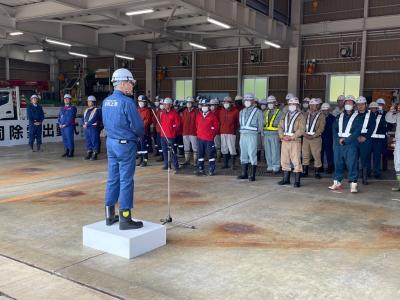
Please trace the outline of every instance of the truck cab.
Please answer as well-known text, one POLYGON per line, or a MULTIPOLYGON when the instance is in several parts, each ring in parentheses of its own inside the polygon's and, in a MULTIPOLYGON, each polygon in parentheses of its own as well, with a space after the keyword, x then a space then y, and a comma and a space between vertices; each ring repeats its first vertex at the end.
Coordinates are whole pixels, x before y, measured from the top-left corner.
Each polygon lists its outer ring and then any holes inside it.
POLYGON ((13 96, 13 92, 16 92, 16 89, 10 88, 4 88, 0 89, 0 120, 3 119, 16 119, 16 110, 14 106, 13 96))

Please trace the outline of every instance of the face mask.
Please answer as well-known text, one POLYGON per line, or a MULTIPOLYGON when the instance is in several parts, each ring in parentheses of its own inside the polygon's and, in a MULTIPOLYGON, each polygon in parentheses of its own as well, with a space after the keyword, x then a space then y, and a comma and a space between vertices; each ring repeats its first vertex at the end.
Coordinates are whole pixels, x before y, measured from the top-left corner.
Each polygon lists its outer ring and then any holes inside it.
POLYGON ((154 102, 155 106, 158 107, 160 106, 160 102, 154 102))
POLYGON ((264 110, 268 107, 267 106, 263 104, 259 107, 263 110, 264 110))
POLYGON ((194 105, 190 102, 189 102, 185 105, 189 108, 190 108, 194 105))
POLYGON ((273 108, 274 110, 274 104, 273 103, 269 103, 268 105, 268 109, 272 110, 273 108))
POLYGON ((353 105, 349 104, 346 104, 344 107, 346 111, 350 111, 353 110, 353 105))
POLYGON ((205 113, 208 112, 208 107, 206 106, 203 106, 201 109, 203 110, 201 111, 205 113))
POLYGON ((305 108, 305 109, 309 107, 309 104, 306 102, 302 104, 303 108, 305 108))
POLYGON ((162 111, 164 109, 164 105, 161 104, 159 107, 162 111))
POLYGON ((139 102, 139 107, 142 108, 146 105, 145 104, 144 102, 139 102))
POLYGON ((292 112, 296 111, 297 108, 296 105, 289 105, 288 108, 289 111, 292 112))
POLYGON ((210 105, 210 110, 213 111, 217 108, 213 105, 211 107, 210 105))
POLYGON ((252 105, 251 101, 245 101, 244 104, 246 108, 250 107, 252 105))
POLYGON ((230 108, 230 104, 228 103, 224 103, 223 106, 225 109, 229 109, 230 108))

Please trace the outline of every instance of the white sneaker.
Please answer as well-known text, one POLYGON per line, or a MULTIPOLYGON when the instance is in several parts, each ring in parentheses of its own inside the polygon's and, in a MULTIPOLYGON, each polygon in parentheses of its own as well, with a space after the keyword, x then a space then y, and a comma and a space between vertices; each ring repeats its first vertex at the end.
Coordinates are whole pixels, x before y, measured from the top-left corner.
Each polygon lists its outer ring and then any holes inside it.
POLYGON ((337 190, 335 191, 339 190, 342 190, 342 186, 340 182, 336 180, 334 180, 334 182, 332 186, 329 186, 329 189, 332 190, 337 190))
POLYGON ((351 190, 350 188, 351 193, 357 193, 358 191, 357 186, 359 185, 356 183, 352 182, 351 185, 351 190))

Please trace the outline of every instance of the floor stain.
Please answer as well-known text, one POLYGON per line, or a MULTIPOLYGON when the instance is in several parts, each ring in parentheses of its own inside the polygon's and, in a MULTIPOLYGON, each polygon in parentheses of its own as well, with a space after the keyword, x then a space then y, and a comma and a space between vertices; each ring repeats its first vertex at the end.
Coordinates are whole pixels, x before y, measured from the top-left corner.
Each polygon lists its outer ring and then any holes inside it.
POLYGON ((49 196, 59 197, 66 198, 76 197, 80 196, 85 195, 85 193, 81 191, 69 190, 64 190, 66 191, 62 191, 51 194, 49 196))
POLYGON ((23 173, 31 173, 40 172, 44 171, 44 169, 32 167, 28 167, 30 168, 21 168, 17 169, 18 172, 23 173))
POLYGON ((179 191, 177 192, 173 192, 171 195, 171 197, 182 198, 198 198, 202 196, 203 195, 197 192, 187 191, 179 191))
POLYGON ((260 228, 256 226, 251 224, 233 223, 227 223, 220 225, 214 230, 218 233, 239 234, 258 234, 262 232, 262 228, 260 228))

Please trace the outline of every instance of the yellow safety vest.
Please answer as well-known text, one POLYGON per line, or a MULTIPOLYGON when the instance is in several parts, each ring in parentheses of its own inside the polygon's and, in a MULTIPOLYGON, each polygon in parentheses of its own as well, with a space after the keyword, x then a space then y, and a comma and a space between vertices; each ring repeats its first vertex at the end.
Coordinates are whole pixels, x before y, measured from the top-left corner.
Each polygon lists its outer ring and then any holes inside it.
POLYGON ((277 131, 278 129, 278 127, 273 127, 274 122, 277 116, 280 111, 281 110, 277 109, 276 110, 273 115, 270 121, 269 118, 269 111, 270 113, 269 109, 266 114, 266 124, 264 128, 264 130, 277 131))

